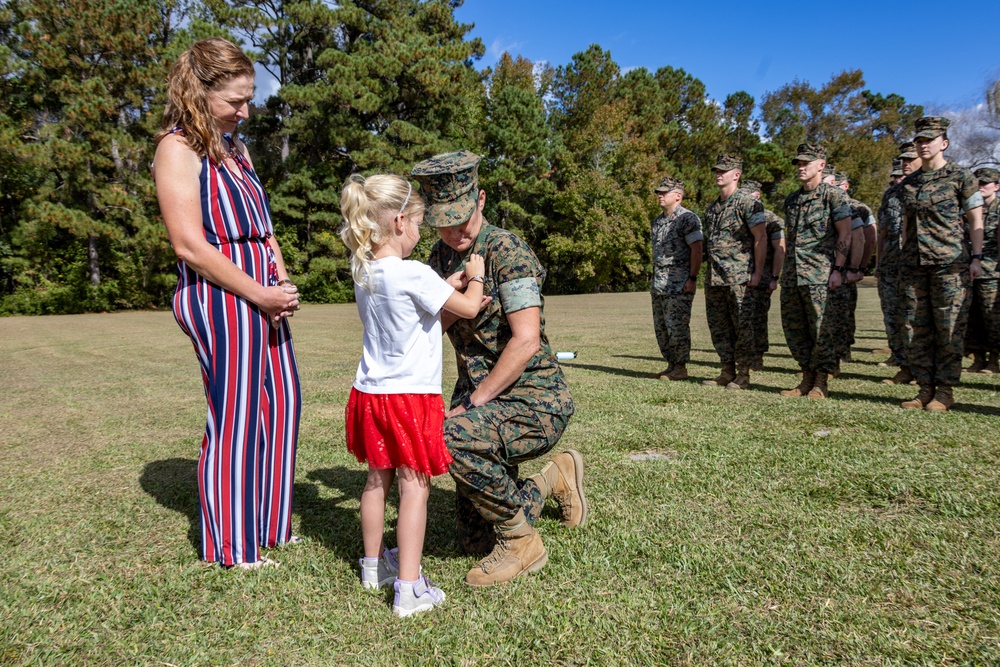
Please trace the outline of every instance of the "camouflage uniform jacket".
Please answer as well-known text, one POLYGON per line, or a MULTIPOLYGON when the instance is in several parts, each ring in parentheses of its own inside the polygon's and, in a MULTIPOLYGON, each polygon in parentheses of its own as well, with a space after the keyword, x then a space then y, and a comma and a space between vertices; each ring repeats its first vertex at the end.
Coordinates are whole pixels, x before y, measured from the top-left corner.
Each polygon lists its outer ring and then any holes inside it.
POLYGON ((967 211, 982 206, 983 201, 978 189, 978 182, 971 171, 948 161, 942 168, 930 172, 920 169, 906 177, 900 185, 901 199, 905 217, 906 240, 902 252, 902 263, 909 266, 966 264, 970 261, 966 227, 961 216, 963 209, 967 211))
POLYGON ((851 207, 852 222, 851 229, 870 226, 876 223, 871 210, 867 205, 855 199, 848 196, 848 201, 851 207))
POLYGON ((659 295, 680 294, 690 274, 691 244, 703 240, 701 222, 698 216, 683 206, 679 206, 668 216, 662 213, 652 221, 651 228, 653 267, 653 276, 650 293, 659 295))
POLYGON ((785 212, 786 256, 781 282, 782 287, 793 287, 797 285, 819 285, 827 282, 834 264, 836 242, 838 235, 835 225, 836 221, 851 217, 852 212, 846 194, 838 188, 821 182, 815 189, 808 191, 801 189, 789 195, 785 201, 785 212))
POLYGON ((766 230, 767 253, 764 264, 764 271, 760 285, 767 285, 773 272, 774 249, 772 242, 784 238, 785 224, 783 219, 776 214, 769 210, 764 210, 766 230))
POLYGON ((519 401, 540 412, 570 416, 573 412, 572 397, 545 334, 544 304, 541 289, 546 273, 534 253, 523 240, 511 232, 492 226, 484 220, 481 232, 468 252, 460 254, 439 240, 432 248, 428 263, 440 276, 445 277, 463 268, 466 257, 473 252, 483 255, 485 262, 484 294, 494 298, 479 315, 471 319, 458 319, 447 331, 456 353, 458 377, 452 397, 452 406, 468 395, 489 375, 512 336, 507 314, 530 307, 539 307, 541 321, 540 346, 519 378, 499 396, 498 400, 519 401))
POLYGON ((704 256, 708 267, 706 273, 706 284, 712 286, 747 284, 754 269, 754 240, 751 228, 765 221, 763 203, 743 190, 738 189, 725 200, 716 199, 706 210, 704 228, 705 233, 704 256))
POLYGON ((982 252, 984 256, 981 261, 982 273, 979 280, 994 279, 1000 278, 998 271, 998 253, 1000 253, 1000 244, 998 244, 998 225, 1000 225, 1000 197, 994 197, 992 203, 983 205, 984 240, 982 252))
POLYGON ((888 188, 883 195, 881 205, 878 212, 878 223, 881 229, 885 230, 885 239, 882 249, 882 255, 878 259, 878 267, 886 269, 897 266, 901 256, 903 220, 904 220, 902 204, 899 198, 900 189, 898 184, 888 188))

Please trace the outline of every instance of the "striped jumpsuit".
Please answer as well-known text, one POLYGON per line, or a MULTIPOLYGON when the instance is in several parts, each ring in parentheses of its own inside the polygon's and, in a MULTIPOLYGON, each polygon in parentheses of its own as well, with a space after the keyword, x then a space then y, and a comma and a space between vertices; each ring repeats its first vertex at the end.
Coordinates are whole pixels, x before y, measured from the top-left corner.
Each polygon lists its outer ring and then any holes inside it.
MULTIPOLYGON (((173 313, 182 330, 191 338, 200 363, 208 405, 208 418, 198 468, 203 560, 228 566, 259 561, 259 549, 286 542, 291 536, 291 509, 293 480, 300 411, 300 385, 288 322, 283 319, 278 329, 272 328, 265 314, 256 305, 209 282, 182 261, 178 263, 180 275, 173 302, 173 313)), ((247 160, 236 152, 234 157, 245 178, 204 157, 199 178, 203 226, 206 240, 250 276, 266 286, 277 284, 276 263, 268 239, 273 233, 267 195, 247 160)))

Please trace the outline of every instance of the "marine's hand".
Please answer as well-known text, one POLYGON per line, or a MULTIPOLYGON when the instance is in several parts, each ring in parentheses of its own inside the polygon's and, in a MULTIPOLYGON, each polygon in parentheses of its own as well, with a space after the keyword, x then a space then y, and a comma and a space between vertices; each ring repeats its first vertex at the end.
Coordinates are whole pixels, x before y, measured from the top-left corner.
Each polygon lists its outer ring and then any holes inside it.
POLYGON ((840 288, 842 284, 842 277, 840 271, 833 271, 830 275, 828 282, 828 288, 833 291, 834 291, 840 288))
POLYGON ((446 282, 457 291, 462 291, 467 286, 468 282, 464 271, 459 271, 445 278, 446 282))
POLYGON ((494 297, 483 295, 479 310, 480 314, 492 301, 494 297))
POLYGON ((970 264, 969 269, 970 277, 973 281, 979 278, 982 274, 982 268, 981 263, 979 259, 973 259, 970 264))

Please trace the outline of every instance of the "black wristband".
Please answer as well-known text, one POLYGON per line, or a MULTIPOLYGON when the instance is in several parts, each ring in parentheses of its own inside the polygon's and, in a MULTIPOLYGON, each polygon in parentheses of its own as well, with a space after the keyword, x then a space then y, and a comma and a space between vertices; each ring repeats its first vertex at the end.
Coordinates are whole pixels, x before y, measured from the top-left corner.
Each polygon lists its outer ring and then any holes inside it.
POLYGON ((838 272, 842 274, 844 271, 845 266, 839 265, 835 265, 832 267, 832 271, 838 272))
POLYGON ((462 399, 461 406, 467 411, 477 407, 472 401, 471 394, 466 396, 462 399))
POLYGON ((689 280, 697 281, 697 275, 689 275, 688 277, 688 281, 689 280))
POLYGON ((977 253, 971 255, 971 259, 977 259, 981 261, 984 257, 983 253, 977 253))
POLYGON ((779 280, 780 276, 777 274, 772 274, 771 276, 771 280, 774 281, 775 281, 779 280))

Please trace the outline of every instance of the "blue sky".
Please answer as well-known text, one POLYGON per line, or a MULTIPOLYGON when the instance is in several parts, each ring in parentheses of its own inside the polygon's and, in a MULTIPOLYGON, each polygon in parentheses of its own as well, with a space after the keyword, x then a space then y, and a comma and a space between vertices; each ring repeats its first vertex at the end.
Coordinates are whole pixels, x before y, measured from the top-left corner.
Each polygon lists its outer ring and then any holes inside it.
POLYGON ((555 66, 568 64, 572 56, 594 43, 609 51, 620 68, 645 67, 651 71, 667 65, 682 68, 705 83, 709 97, 721 100, 734 91, 746 90, 759 102, 762 95, 798 78, 818 88, 841 70, 861 68, 868 88, 882 94, 898 93, 911 103, 923 104, 928 110, 965 109, 982 103, 987 84, 1000 77, 1000 54, 996 39, 1000 10, 995 3, 900 2, 844 0, 830 3, 700 1, 679 3, 646 1, 468 0, 454 12, 459 22, 476 24, 468 38, 480 37, 488 52, 477 64, 480 69, 493 65, 504 51, 536 61, 544 60, 555 66), (973 35, 955 32, 961 26, 978 26, 973 35), (926 56, 920 46, 929 42, 933 45, 926 56))

